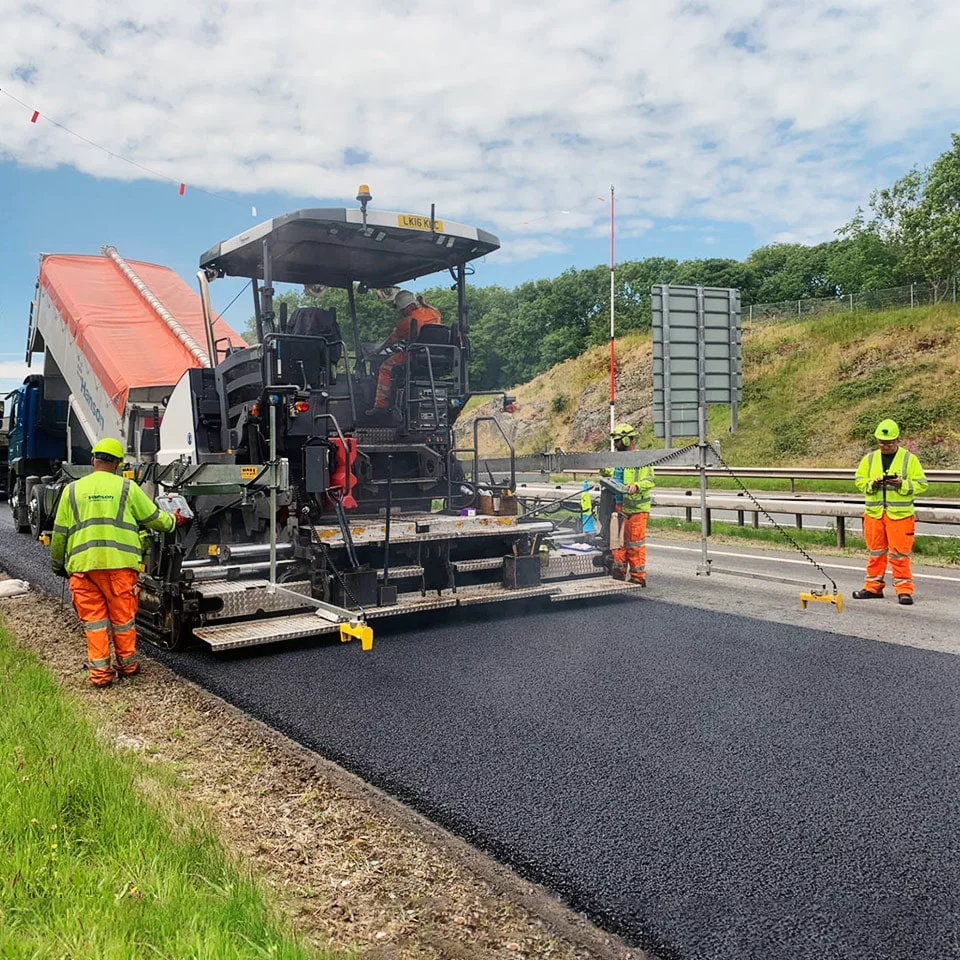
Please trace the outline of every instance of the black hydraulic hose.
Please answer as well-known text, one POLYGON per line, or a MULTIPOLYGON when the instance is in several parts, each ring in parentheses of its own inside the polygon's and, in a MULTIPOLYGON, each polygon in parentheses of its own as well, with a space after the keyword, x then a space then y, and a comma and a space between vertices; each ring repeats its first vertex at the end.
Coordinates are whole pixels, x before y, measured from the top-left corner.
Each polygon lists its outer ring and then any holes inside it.
POLYGON ((341 497, 335 496, 333 498, 335 510, 340 528, 343 536, 346 550, 352 569, 356 570, 360 568, 360 564, 356 552, 349 526, 349 522, 343 506, 341 497))
POLYGON ((392 501, 392 455, 388 455, 386 459, 386 481, 387 485, 386 498, 386 512, 385 533, 383 567, 383 587, 389 586, 389 556, 391 525, 392 501))

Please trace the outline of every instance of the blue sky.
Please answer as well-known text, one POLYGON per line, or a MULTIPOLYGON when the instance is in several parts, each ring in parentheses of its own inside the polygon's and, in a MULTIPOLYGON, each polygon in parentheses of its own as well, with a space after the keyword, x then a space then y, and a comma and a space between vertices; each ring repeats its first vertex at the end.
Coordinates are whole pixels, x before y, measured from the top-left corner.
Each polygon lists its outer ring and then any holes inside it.
MULTIPOLYGON (((168 264, 191 282, 199 254, 208 246, 270 216, 303 206, 352 204, 358 182, 368 182, 378 208, 425 213, 433 200, 440 215, 484 227, 501 237, 503 249, 478 266, 474 282, 510 284, 608 260, 608 185, 617 184, 618 258, 743 256, 758 245, 778 240, 814 242, 830 237, 872 191, 947 149, 960 87, 953 46, 960 31, 960 6, 943 0, 848 0, 841 9, 830 0, 652 0, 648 3, 512 0, 478 0, 470 16, 435 0, 356 0, 352 5, 291 0, 282 18, 267 18, 253 1, 232 3, 228 18, 218 0, 168 0, 163 4, 74 0, 69 10, 7 5, 0 77, 0 102, 0 390, 18 373, 39 252, 93 253, 110 242, 126 257, 168 264), (186 194, 62 131, 50 119, 187 187, 186 194), (433 55, 427 65, 409 58, 426 37, 433 55)), ((224 279, 213 286, 215 306, 224 308, 240 285, 224 279)), ((245 295, 226 316, 241 328, 251 309, 245 295)))

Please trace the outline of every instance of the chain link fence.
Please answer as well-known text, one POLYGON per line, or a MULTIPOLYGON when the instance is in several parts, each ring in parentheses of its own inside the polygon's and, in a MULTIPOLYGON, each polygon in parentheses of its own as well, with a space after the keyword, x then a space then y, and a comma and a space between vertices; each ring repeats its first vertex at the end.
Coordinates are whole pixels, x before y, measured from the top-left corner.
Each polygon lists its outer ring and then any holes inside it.
POLYGON ((869 291, 828 298, 806 299, 747 305, 743 307, 743 319, 753 321, 780 321, 808 317, 817 317, 863 310, 872 311, 902 307, 911 307, 957 301, 957 278, 944 284, 916 283, 900 287, 869 291))

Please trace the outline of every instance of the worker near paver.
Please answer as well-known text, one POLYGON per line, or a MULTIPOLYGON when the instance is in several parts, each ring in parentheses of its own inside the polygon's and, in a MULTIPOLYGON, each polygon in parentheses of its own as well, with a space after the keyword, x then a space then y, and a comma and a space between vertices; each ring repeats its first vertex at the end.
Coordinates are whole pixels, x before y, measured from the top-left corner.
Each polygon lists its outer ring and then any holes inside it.
MULTIPOLYGON (((646 553, 645 536, 655 479, 653 467, 648 466, 635 467, 617 467, 610 470, 602 470, 601 474, 611 478, 607 482, 617 490, 617 501, 610 519, 610 544, 613 560, 611 574, 614 579, 629 581, 642 585, 646 585, 646 553)), ((636 449, 636 429, 629 424, 621 423, 611 433, 616 451, 631 451, 636 449)))
POLYGON ((67 485, 60 498, 51 541, 51 568, 56 575, 68 577, 74 606, 85 630, 91 683, 99 687, 107 686, 119 676, 131 676, 140 671, 136 649, 137 582, 142 553, 139 525, 167 533, 190 520, 186 517, 161 511, 132 480, 116 475, 125 453, 119 440, 108 438, 97 443, 92 449, 92 473, 67 485), (111 667, 110 640, 112 634, 117 664, 111 667))
MULTIPOLYGON (((400 314, 400 319, 393 331, 377 348, 368 352, 367 356, 374 356, 394 346, 406 346, 425 326, 442 323, 442 318, 440 312, 405 290, 399 290, 391 303, 400 314)), ((390 405, 393 368, 406 361, 408 355, 406 349, 398 349, 383 360, 379 368, 374 408, 366 413, 387 409, 390 405)))
POLYGON ((855 479, 857 487, 865 496, 864 536, 869 553, 864 588, 852 593, 855 599, 882 598, 888 559, 891 566, 895 590, 900 604, 912 606, 914 589, 910 561, 915 531, 914 498, 925 491, 928 483, 919 459, 897 443, 900 433, 899 425, 890 418, 879 422, 875 434, 879 448, 863 457, 857 469, 855 479))

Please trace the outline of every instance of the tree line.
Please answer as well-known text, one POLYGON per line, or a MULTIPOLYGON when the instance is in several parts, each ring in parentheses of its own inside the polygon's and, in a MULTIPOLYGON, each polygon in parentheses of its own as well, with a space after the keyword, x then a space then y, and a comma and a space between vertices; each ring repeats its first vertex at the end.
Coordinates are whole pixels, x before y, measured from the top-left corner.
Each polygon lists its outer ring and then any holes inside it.
MULTIPOLYGON (((615 306, 618 334, 650 326, 650 287, 658 282, 739 288, 744 305, 796 299, 837 297, 924 281, 945 286, 960 270, 960 134, 952 134, 952 147, 927 168, 915 168, 892 186, 872 194, 867 212, 859 208, 851 221, 838 230, 836 239, 816 245, 777 243, 758 248, 742 261, 720 258, 682 260, 654 257, 617 264, 615 283, 615 306)), ((567 270, 556 277, 524 282, 510 289, 495 285, 468 287, 471 383, 474 389, 496 389, 518 384, 608 339, 610 299, 609 267, 601 266, 567 270)), ((360 334, 365 341, 378 341, 392 328, 397 318, 390 307, 370 293, 356 297, 360 334)), ((280 296, 291 310, 300 305, 334 307, 340 319, 349 316, 346 291, 329 289, 319 298, 290 292, 280 296)), ((456 315, 456 292, 445 285, 425 289, 422 296, 451 322, 456 315)), ((256 338, 252 317, 244 334, 251 343, 256 338)))

